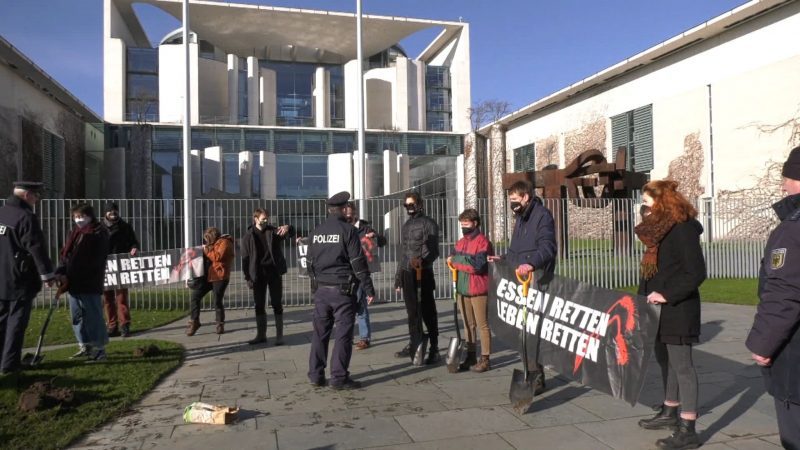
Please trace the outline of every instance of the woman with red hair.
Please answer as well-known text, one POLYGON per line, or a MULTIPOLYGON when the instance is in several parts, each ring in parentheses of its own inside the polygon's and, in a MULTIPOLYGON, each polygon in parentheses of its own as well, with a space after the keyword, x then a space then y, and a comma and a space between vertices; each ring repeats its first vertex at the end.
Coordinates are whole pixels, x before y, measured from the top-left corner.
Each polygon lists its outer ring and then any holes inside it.
POLYGON ((635 232, 646 248, 641 264, 641 275, 638 293, 647 297, 647 302, 661 306, 659 329, 655 345, 655 356, 661 368, 664 383, 665 397, 661 410, 652 418, 639 420, 639 425, 646 429, 672 429, 676 431, 670 437, 656 441, 657 447, 667 449, 686 449, 699 447, 700 442, 694 427, 697 416, 698 380, 692 360, 692 345, 699 342, 700 328, 700 304, 699 287, 706 278, 706 268, 700 242, 703 227, 696 219, 697 211, 685 197, 677 191, 678 183, 668 180, 650 181, 643 189, 643 202, 646 210, 641 223, 635 227, 635 232))

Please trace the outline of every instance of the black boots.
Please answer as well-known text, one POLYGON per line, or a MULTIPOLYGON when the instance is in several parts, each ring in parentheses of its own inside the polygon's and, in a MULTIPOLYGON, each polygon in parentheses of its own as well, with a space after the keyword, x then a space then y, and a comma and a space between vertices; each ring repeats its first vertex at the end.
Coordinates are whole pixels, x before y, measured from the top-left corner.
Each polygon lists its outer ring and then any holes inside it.
POLYGON ((677 425, 677 429, 669 438, 660 439, 656 441, 656 446, 661 449, 675 450, 694 449, 700 447, 700 441, 695 429, 695 420, 691 420, 680 418, 677 425))
POLYGON ((468 351, 466 358, 458 367, 458 371, 464 371, 468 370, 477 363, 476 352, 474 351, 468 351))
POLYGON ((266 334, 267 322, 267 315, 256 315, 256 319, 257 331, 256 337, 248 342, 249 345, 255 345, 267 342, 266 334))
POLYGON ((275 317, 276 330, 276 334, 275 345, 279 346, 284 344, 283 337, 283 314, 276 314, 275 317))
POLYGON ((651 430, 668 429, 674 429, 678 424, 678 407, 673 407, 662 404, 659 412, 654 417, 647 419, 641 419, 638 423, 640 427, 651 430))

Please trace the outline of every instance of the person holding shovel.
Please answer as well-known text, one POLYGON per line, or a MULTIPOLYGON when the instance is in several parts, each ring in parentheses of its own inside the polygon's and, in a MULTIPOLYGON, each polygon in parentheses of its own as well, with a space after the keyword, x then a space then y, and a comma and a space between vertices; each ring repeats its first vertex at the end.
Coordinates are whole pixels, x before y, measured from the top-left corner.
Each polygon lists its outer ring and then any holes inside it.
POLYGON ((439 256, 439 231, 436 222, 424 214, 421 194, 417 192, 409 192, 405 195, 404 206, 409 217, 402 227, 399 257, 395 279, 395 291, 402 291, 407 313, 410 343, 394 355, 398 358, 412 358, 416 351, 416 346, 422 342, 423 334, 420 323, 420 314, 425 323, 430 341, 430 350, 424 364, 434 364, 440 360, 438 345, 438 320, 434 297, 435 281, 432 265, 439 256), (421 268, 421 280, 417 280, 416 274, 417 268, 421 268), (417 292, 421 293, 421 299, 417 298, 417 292))
POLYGON ((24 336, 30 317, 33 300, 41 289, 43 282, 52 287, 56 279, 52 262, 47 254, 46 243, 37 217, 32 208, 41 199, 43 184, 39 182, 18 181, 14 183, 13 193, 0 208, 0 294, 0 362, 0 372, 4 374, 18 371, 22 368, 21 358, 24 336))
POLYGON ((477 210, 470 208, 465 210, 458 216, 463 237, 456 242, 454 251, 447 260, 448 265, 457 270, 457 277, 456 288, 458 296, 458 306, 464 320, 464 327, 467 343, 467 357, 458 367, 458 371, 472 370, 479 373, 490 370, 491 334, 488 322, 488 312, 487 291, 489 282, 488 271, 488 258, 493 255, 493 248, 491 243, 480 229, 480 217, 477 210), (480 361, 476 360, 476 351, 477 335, 476 331, 480 331, 481 353, 480 361))
MULTIPOLYGON (((511 265, 516 267, 517 274, 521 277, 526 277, 535 270, 542 269, 547 277, 554 273, 556 263, 557 247, 555 236, 555 226, 552 214, 534 194, 532 185, 526 181, 518 181, 511 185, 508 192, 510 208, 516 217, 511 240, 506 254, 502 256, 493 256, 488 258, 490 262, 503 258, 511 265)), ((542 365, 536 362, 534 367, 530 367, 531 374, 534 378, 534 393, 538 395, 545 390, 545 379, 542 365)))

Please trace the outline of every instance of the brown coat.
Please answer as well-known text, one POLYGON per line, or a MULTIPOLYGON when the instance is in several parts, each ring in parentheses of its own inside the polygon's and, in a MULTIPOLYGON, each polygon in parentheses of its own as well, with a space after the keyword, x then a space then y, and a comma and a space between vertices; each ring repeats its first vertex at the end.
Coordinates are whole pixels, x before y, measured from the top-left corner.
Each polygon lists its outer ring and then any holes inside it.
POLYGON ((204 252, 206 256, 210 261, 210 266, 208 269, 207 280, 210 282, 225 280, 229 279, 234 259, 234 247, 233 238, 229 235, 223 235, 213 244, 204 246, 204 252))

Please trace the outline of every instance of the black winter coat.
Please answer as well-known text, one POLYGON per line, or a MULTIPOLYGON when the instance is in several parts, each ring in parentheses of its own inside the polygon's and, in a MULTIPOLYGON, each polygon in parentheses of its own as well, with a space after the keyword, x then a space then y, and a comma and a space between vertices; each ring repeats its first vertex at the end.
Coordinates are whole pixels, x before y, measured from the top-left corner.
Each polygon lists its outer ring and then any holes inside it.
POLYGON ((555 235, 555 228, 553 216, 538 197, 534 197, 532 201, 516 219, 511 240, 505 260, 515 268, 523 264, 528 264, 537 269, 541 269, 548 274, 552 274, 555 270, 557 246, 555 235))
POLYGON ((746 346, 752 352, 760 356, 772 358, 771 366, 762 368, 767 391, 777 400, 800 404, 800 194, 785 198, 773 206, 782 221, 769 236, 761 266, 759 285, 759 303, 753 326, 746 340, 746 346))
POLYGON ((29 204, 13 194, 0 209, 0 275, 0 301, 14 301, 32 299, 41 289, 43 280, 48 280, 54 277, 53 264, 48 256, 44 237, 38 219, 29 204))
POLYGON ((250 225, 241 240, 240 247, 240 252, 242 259, 242 269, 245 279, 249 281, 263 281, 262 279, 267 272, 275 271, 280 275, 287 273, 287 264, 283 252, 282 246, 285 239, 294 235, 294 229, 290 224, 288 232, 284 236, 280 236, 275 233, 277 228, 269 224, 263 232, 266 236, 267 250, 272 255, 272 263, 268 265, 262 265, 264 255, 259 246, 257 241, 258 237, 254 233, 263 233, 254 226, 250 225))
POLYGON ((140 247, 138 240, 132 226, 120 218, 116 223, 111 223, 104 219, 103 223, 109 233, 109 254, 129 253, 131 249, 140 247))
POLYGON ((73 295, 88 294, 102 294, 104 290, 105 273, 109 244, 108 232, 102 224, 96 222, 85 226, 93 227, 92 232, 80 235, 67 256, 61 258, 57 273, 68 276, 68 292, 73 295))
POLYGON ((688 221, 676 224, 663 238, 658 248, 657 272, 649 281, 641 278, 638 293, 645 296, 653 292, 661 293, 668 302, 661 305, 660 321, 658 339, 664 344, 685 344, 699 342, 701 322, 701 308, 699 287, 706 278, 706 266, 700 243, 700 236, 704 230, 702 226, 695 218, 688 221))
POLYGON ((424 268, 430 268, 435 260, 439 257, 439 231, 438 226, 434 220, 424 214, 424 212, 420 212, 408 219, 403 225, 401 231, 400 255, 402 259, 398 263, 398 273, 402 270, 413 270, 410 264, 412 258, 420 258, 424 268))

